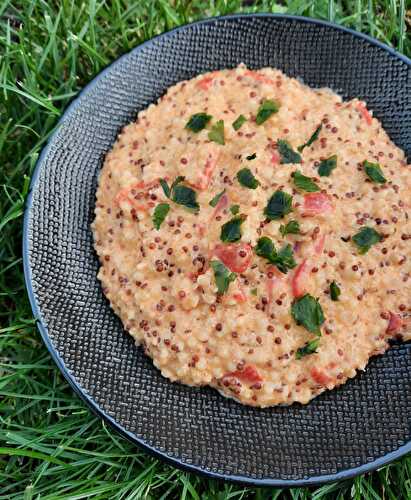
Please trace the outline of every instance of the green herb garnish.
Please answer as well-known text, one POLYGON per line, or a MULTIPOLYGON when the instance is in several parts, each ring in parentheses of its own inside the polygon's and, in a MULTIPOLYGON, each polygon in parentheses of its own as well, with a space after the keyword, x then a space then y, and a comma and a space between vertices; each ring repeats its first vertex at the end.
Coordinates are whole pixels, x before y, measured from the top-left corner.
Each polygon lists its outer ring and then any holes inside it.
POLYGON ((295 220, 291 220, 285 225, 280 225, 279 231, 284 238, 287 234, 298 234, 300 233, 300 229, 299 222, 295 220))
POLYGON ((328 176, 331 174, 332 170, 336 168, 337 164, 337 155, 334 155, 322 161, 321 160, 318 170, 318 174, 321 176, 328 176))
POLYGON ((216 207, 221 198, 225 193, 225 189, 219 193, 212 198, 212 200, 210 200, 209 205, 212 207, 216 207))
POLYGON ((271 115, 278 112, 279 108, 279 104, 276 102, 272 100, 264 100, 260 106, 257 113, 256 120, 256 124, 259 125, 263 124, 271 115))
POLYGON ((163 179, 160 179, 159 182, 163 190, 166 197, 169 198, 170 198, 171 192, 170 187, 169 187, 167 182, 163 179))
POLYGON ((172 195, 172 200, 176 203, 185 207, 190 210, 197 212, 199 209, 199 205, 196 199, 196 193, 194 190, 187 186, 179 184, 180 185, 175 186, 172 195))
POLYGON ((217 143, 221 145, 225 145, 224 132, 224 121, 222 120, 218 120, 212 127, 209 133, 208 134, 208 138, 212 141, 217 143))
POLYGON ((170 209, 170 205, 167 203, 159 203, 155 208, 152 218, 154 227, 158 230, 165 219, 170 209))
POLYGON ((233 218, 224 224, 221 229, 220 239, 224 242, 230 242, 228 243, 239 241, 241 238, 241 225, 244 221, 246 217, 240 215, 233 218))
POLYGON ((312 143, 318 139, 320 133, 322 128, 322 124, 320 124, 316 129, 307 142, 297 148, 299 152, 302 152, 303 151, 305 147, 307 147, 311 146, 312 143))
POLYGON ((321 339, 317 338, 313 340, 308 342, 302 347, 297 349, 296 354, 296 358, 297 360, 303 358, 304 356, 312 354, 318 352, 316 351, 319 345, 320 340, 321 339))
POLYGON ((321 334, 320 328, 325 320, 323 312, 318 300, 309 294, 308 293, 303 296, 295 300, 294 301, 291 307, 291 313, 296 323, 303 326, 305 328, 310 332, 320 336, 321 334))
POLYGON ((382 240, 382 236, 374 229, 370 227, 364 226, 366 227, 361 228, 359 232, 352 237, 352 239, 359 249, 359 254, 365 254, 371 247, 373 245, 380 242, 382 240))
POLYGON ((253 296, 257 296, 257 288, 253 288, 250 292, 253 296))
POLYGON ((338 301, 338 299, 341 293, 341 291, 339 287, 335 281, 333 281, 330 285, 330 294, 331 300, 336 301, 338 301))
POLYGON ((268 201, 267 205, 264 211, 265 216, 270 220, 275 220, 280 219, 292 211, 292 196, 285 192, 278 190, 271 197, 268 201))
POLYGON ((255 159, 257 157, 256 153, 254 153, 246 157, 246 160, 250 161, 255 159))
POLYGON ((246 187, 250 189, 256 189, 260 184, 260 183, 254 176, 250 169, 246 168, 244 168, 237 172, 237 178, 240 184, 244 187, 246 187))
POLYGON ((170 189, 171 191, 172 192, 175 187, 186 179, 185 178, 184 176, 177 176, 176 178, 171 185, 170 189))
POLYGON ((160 179, 159 181, 165 195, 170 199, 177 204, 184 206, 191 211, 198 212, 199 208, 199 205, 196 199, 196 192, 189 187, 181 184, 185 178, 184 176, 178 176, 174 181, 170 188, 164 179, 160 179))
POLYGON ((202 112, 203 113, 198 113, 191 116, 185 127, 195 133, 197 133, 204 129, 212 117, 206 113, 202 112))
POLYGON ((320 190, 319 186, 314 182, 311 178, 304 175, 298 170, 292 174, 295 186, 299 189, 308 192, 316 192, 320 190))
POLYGON ((230 206, 230 211, 233 215, 237 215, 239 212, 240 206, 237 204, 230 206))
POLYGON ((215 281, 217 286, 218 292, 220 294, 224 294, 228 290, 230 283, 236 279, 236 274, 231 272, 224 264, 219 261, 210 261, 210 264, 214 272, 215 281))
POLYGON ((232 124, 233 129, 236 131, 240 129, 241 127, 247 120, 245 116, 241 114, 238 117, 232 124))
POLYGON ((279 139, 277 142, 278 151, 280 155, 281 160, 280 161, 281 164, 292 164, 301 163, 302 160, 300 154, 294 151, 291 146, 287 141, 279 139))
POLYGON ((270 261, 276 256, 276 252, 274 244, 270 238, 266 237, 261 237, 258 241, 256 246, 254 249, 256 254, 269 260, 270 261))
POLYGON ((286 244, 279 250, 276 257, 272 263, 283 273, 286 274, 289 269, 296 267, 296 263, 294 259, 292 246, 290 244, 286 244))
POLYGON ((266 259, 272 264, 276 266, 279 270, 285 274, 291 269, 295 267, 296 263, 293 256, 293 252, 292 248, 290 244, 283 246, 279 252, 276 251, 275 246, 271 239, 267 237, 262 237, 257 241, 257 245, 254 249, 257 255, 266 259))
POLYGON ((366 174, 371 181, 375 183, 379 183, 383 184, 387 182, 386 178, 384 176, 381 168, 379 164, 377 163, 371 163, 366 160, 363 163, 364 171, 365 169, 366 174))

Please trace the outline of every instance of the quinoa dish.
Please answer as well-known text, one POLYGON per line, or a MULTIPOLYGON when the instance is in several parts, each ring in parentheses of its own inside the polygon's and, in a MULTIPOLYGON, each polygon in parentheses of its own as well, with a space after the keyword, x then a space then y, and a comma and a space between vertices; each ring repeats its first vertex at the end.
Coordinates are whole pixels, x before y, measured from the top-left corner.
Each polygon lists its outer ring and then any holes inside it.
POLYGON ((346 102, 329 89, 313 89, 273 68, 252 71, 242 65, 234 69, 215 71, 174 85, 155 103, 139 113, 136 121, 125 127, 105 159, 99 180, 93 228, 95 247, 101 263, 98 275, 104 292, 125 327, 166 378, 192 386, 210 386, 244 404, 261 407, 298 402, 305 404, 323 391, 339 386, 365 368, 370 357, 384 353, 392 339, 410 340, 411 254, 411 166, 363 101, 355 99, 346 102))

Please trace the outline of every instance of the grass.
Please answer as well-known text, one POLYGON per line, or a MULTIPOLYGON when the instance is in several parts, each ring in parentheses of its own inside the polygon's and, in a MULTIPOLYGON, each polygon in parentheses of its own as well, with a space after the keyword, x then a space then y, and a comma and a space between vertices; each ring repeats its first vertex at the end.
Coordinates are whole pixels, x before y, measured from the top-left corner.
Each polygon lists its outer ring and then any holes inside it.
POLYGON ((405 0, 351 0, 339 1, 293 0, 276 3, 267 1, 211 0, 106 0, 0 0, 0 383, 0 499, 107 499, 190 499, 213 500, 254 498, 259 499, 390 499, 411 498, 411 457, 406 457, 375 472, 346 482, 322 486, 315 489, 301 488, 287 490, 251 489, 209 480, 174 469, 150 457, 115 434, 90 413, 70 389, 54 365, 37 332, 24 288, 21 252, 22 218, 29 180, 40 152, 63 110, 78 91, 112 60, 147 39, 165 30, 204 17, 229 13, 262 11, 285 12, 331 20, 368 33, 410 56, 411 42, 406 30, 411 11, 406 15, 405 0))

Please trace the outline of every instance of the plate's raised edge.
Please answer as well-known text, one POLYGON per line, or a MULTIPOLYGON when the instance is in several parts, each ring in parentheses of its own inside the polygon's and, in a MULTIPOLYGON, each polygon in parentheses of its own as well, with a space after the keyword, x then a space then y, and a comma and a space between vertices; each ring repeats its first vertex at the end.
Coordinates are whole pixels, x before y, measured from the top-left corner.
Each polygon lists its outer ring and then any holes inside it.
POLYGON ((246 485, 253 486, 291 487, 316 485, 336 481, 349 479, 357 475, 373 471, 411 452, 411 440, 394 451, 365 464, 338 472, 334 474, 326 474, 294 480, 288 480, 265 478, 260 479, 239 475, 231 475, 212 472, 198 466, 185 463, 180 459, 172 457, 156 449, 134 434, 128 431, 100 408, 85 390, 81 388, 75 378, 66 367, 63 360, 53 345, 42 317, 35 296, 29 259, 29 236, 30 214, 33 202, 32 193, 40 174, 41 166, 49 151, 54 135, 58 133, 60 124, 67 119, 70 115, 81 102, 81 98, 101 80, 123 58, 140 51, 155 39, 165 37, 194 25, 211 24, 216 22, 227 21, 249 18, 272 18, 278 20, 284 20, 295 21, 327 27, 350 34, 384 50, 405 63, 411 67, 411 59, 373 38, 367 35, 331 22, 299 16, 263 13, 239 14, 209 18, 175 28, 146 41, 114 61, 97 75, 93 80, 84 87, 66 109, 60 119, 54 132, 49 138, 38 159, 31 180, 29 193, 26 202, 23 229, 23 262, 25 282, 30 303, 41 336, 54 361, 76 394, 87 404, 94 414, 108 422, 114 429, 131 442, 140 446, 147 452, 156 458, 160 458, 171 465, 187 471, 202 474, 213 479, 226 480, 246 485))

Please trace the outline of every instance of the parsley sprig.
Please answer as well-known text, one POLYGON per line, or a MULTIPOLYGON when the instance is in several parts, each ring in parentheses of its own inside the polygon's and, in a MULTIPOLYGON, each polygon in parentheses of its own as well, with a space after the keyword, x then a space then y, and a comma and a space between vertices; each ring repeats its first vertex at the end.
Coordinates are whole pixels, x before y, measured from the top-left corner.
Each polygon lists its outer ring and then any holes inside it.
POLYGON ((296 187, 297 188, 303 191, 308 192, 315 192, 320 191, 320 189, 318 185, 309 177, 304 175, 298 170, 296 170, 292 175, 293 180, 296 187))
POLYGON ((265 216, 270 220, 275 220, 280 219, 292 211, 292 196, 287 193, 280 190, 276 190, 270 198, 264 211, 265 216))
POLYGON ((222 262, 214 260, 216 261, 210 261, 211 268, 213 269, 215 281, 217 286, 218 294, 222 295, 228 290, 230 283, 236 279, 237 275, 234 273, 232 273, 222 262))
POLYGON ((325 320, 322 308, 318 300, 309 294, 308 293, 301 297, 296 299, 295 299, 291 307, 291 314, 297 324, 302 326, 310 332, 315 334, 318 337, 308 342, 297 350, 296 355, 296 359, 300 359, 307 355, 315 353, 318 347, 321 335, 320 327, 321 327, 325 320))
POLYGON ((256 189, 260 184, 260 182, 256 179, 254 175, 249 168, 243 168, 237 172, 237 179, 240 184, 244 187, 246 187, 250 189, 256 189))
POLYGON ((306 143, 305 143, 297 148, 299 152, 302 152, 304 149, 305 148, 310 146, 317 140, 322 129, 322 124, 320 124, 315 130, 306 143))
POLYGON ((279 105, 276 101, 270 100, 264 100, 261 104, 258 110, 256 118, 256 124, 259 125, 263 124, 266 121, 275 113, 279 112, 279 105))
POLYGON ((190 211, 197 213, 200 208, 196 198, 196 192, 191 188, 185 185, 181 184, 185 179, 185 176, 178 176, 169 188, 168 183, 163 179, 160 179, 160 184, 164 192, 165 196, 171 200, 175 203, 183 206, 190 211))
POLYGON ((266 259, 272 264, 276 266, 282 273, 286 274, 288 270, 293 268, 297 265, 294 259, 292 246, 290 244, 284 245, 277 253, 277 251, 273 242, 270 238, 266 237, 261 237, 257 242, 256 248, 255 246, 254 250, 257 255, 266 259))
POLYGON ((280 157, 280 164, 294 164, 301 163, 302 159, 300 154, 294 151, 289 143, 285 140, 279 139, 277 142, 277 146, 280 157))
POLYGON ((221 232, 220 237, 221 241, 229 243, 235 242, 241 240, 241 226, 247 216, 241 214, 234 217, 224 224, 221 228, 221 232))
POLYGON ((353 236, 352 239, 359 249, 359 254, 365 254, 373 245, 378 243, 382 240, 382 236, 374 229, 367 226, 365 226, 360 229, 360 231, 353 236))
POLYGON ((200 112, 202 113, 197 113, 191 116, 186 125, 185 128, 190 130, 195 133, 197 133, 204 129, 210 120, 211 120, 212 116, 207 114, 208 113, 200 112))

